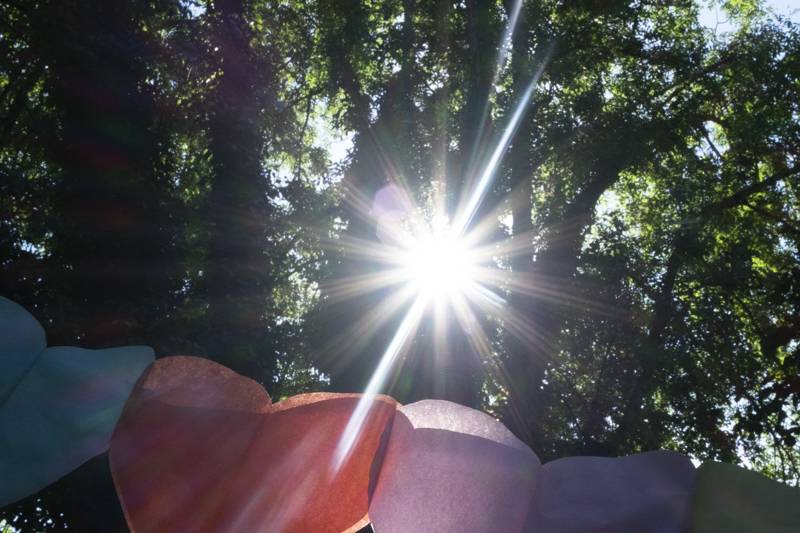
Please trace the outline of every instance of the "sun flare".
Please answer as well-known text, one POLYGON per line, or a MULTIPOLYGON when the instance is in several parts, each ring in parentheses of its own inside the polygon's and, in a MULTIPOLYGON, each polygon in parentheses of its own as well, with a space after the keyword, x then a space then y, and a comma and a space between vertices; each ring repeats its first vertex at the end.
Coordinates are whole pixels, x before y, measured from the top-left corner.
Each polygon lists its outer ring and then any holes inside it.
POLYGON ((466 244, 456 236, 448 233, 433 233, 413 241, 401 254, 400 262, 403 275, 418 293, 433 298, 451 297, 460 293, 475 279, 475 260, 466 244))
MULTIPOLYGON (((511 313, 502 293, 507 276, 496 260, 496 255, 511 251, 518 245, 510 240, 503 245, 492 241, 482 228, 486 222, 492 223, 491 215, 479 215, 479 209, 489 191, 500 163, 528 107, 534 90, 551 51, 551 47, 517 102, 487 158, 475 167, 478 171, 466 186, 469 192, 449 216, 441 213, 429 218, 419 215, 424 211, 400 179, 386 185, 370 199, 352 190, 351 205, 375 225, 378 241, 356 239, 340 244, 354 257, 383 265, 378 270, 338 281, 331 293, 340 298, 400 286, 362 321, 356 324, 356 330, 367 331, 383 323, 380 312, 410 303, 408 308, 371 377, 357 408, 351 417, 339 442, 333 468, 337 471, 349 455, 360 433, 370 405, 368 399, 381 392, 399 360, 415 341, 415 335, 428 309, 433 306, 433 328, 440 336, 435 341, 443 341, 448 329, 447 321, 453 319, 476 354, 484 359, 491 356, 491 341, 480 325, 480 315, 490 315, 503 319, 505 331, 520 338, 533 339, 533 335, 526 326, 525 320, 511 313)), ((506 34, 512 36, 517 16, 513 15, 508 22, 506 34)), ((497 68, 505 61, 500 55, 497 68)), ((517 2, 516 14, 522 2, 517 2)))

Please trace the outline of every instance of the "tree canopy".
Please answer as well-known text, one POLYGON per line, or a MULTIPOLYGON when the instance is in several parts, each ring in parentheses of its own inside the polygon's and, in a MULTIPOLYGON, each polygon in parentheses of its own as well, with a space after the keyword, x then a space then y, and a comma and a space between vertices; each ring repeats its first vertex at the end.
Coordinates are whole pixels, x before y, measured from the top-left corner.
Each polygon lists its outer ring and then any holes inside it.
MULTIPOLYGON (((699 23, 702 1, 482 0, 159 0, 91 3, 74 0, 0 1, 0 294, 27 306, 46 327, 50 343, 102 347, 118 344, 151 344, 158 355, 191 354, 213 359, 261 382, 274 398, 309 390, 364 391, 405 312, 386 285, 369 286, 369 275, 383 269, 372 253, 382 241, 373 203, 387 187, 400 187, 423 217, 455 217, 481 181, 495 150, 499 162, 468 226, 490 250, 499 311, 477 306, 471 328, 450 315, 436 328, 427 315, 383 390, 403 402, 427 398, 452 400, 496 415, 544 460, 570 455, 617 455, 662 448, 696 457, 742 463, 792 485, 800 479, 800 27, 753 0, 724 2, 733 29, 719 34, 699 23), (501 143, 516 110, 522 113, 512 135, 501 143)), ((39 494, 0 512, 12 527, 116 531, 125 528, 103 456, 39 494)))

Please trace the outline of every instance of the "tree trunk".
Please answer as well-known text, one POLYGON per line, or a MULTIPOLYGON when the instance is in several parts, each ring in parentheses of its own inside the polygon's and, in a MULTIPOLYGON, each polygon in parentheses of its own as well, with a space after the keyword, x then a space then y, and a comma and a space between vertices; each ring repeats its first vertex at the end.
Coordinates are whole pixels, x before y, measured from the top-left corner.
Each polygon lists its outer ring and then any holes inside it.
MULTIPOLYGON (((489 110, 498 38, 492 23, 495 7, 494 3, 483 0, 468 0, 465 4, 466 79, 465 98, 460 124, 457 163, 451 166, 446 190, 451 220, 456 219, 458 211, 463 207, 475 188, 481 171, 486 162, 492 131, 489 110)), ((482 383, 485 379, 485 359, 488 355, 470 341, 470 325, 461 323, 451 307, 447 312, 443 329, 446 343, 439 348, 434 346, 433 355, 443 368, 437 369, 439 395, 449 400, 475 407, 479 406, 482 383)), ((472 219, 477 225, 494 207, 495 195, 488 191, 472 219)), ((473 309, 476 319, 482 327, 486 320, 477 309, 473 309)), ((499 229, 499 223, 493 220, 494 230, 499 229)), ((467 231, 475 226, 470 224, 467 231)))
MULTIPOLYGON (((179 282, 174 246, 174 225, 170 184, 156 170, 165 139, 159 127, 155 102, 145 83, 151 43, 140 29, 141 6, 134 3, 59 2, 29 4, 30 47, 45 69, 42 73, 48 98, 60 120, 56 142, 43 148, 54 183, 52 212, 47 219, 53 234, 47 244, 49 253, 59 261, 41 270, 45 292, 57 294, 55 301, 46 304, 57 327, 47 327, 48 345, 77 344, 85 347, 153 343, 148 331, 166 315, 179 282)), ((105 454, 90 461, 51 486, 6 509, 32 519, 43 510, 52 516, 54 529, 64 523, 76 531, 127 531, 127 527, 113 487, 105 454)), ((9 125, 28 102, 27 90, 23 85, 8 115, 9 125)), ((38 81, 33 74, 24 83, 38 81)))
MULTIPOLYGON (((613 439, 616 446, 620 446, 629 441, 641 426, 640 420, 647 399, 657 387, 657 376, 660 369, 658 365, 658 353, 662 348, 669 326, 673 311, 674 288, 680 270, 696 245, 705 223, 725 210, 745 204, 750 196, 767 189, 787 176, 778 173, 762 181, 756 182, 728 196, 704 206, 693 220, 684 224, 674 237, 671 253, 667 261, 658 296, 655 300, 645 345, 647 351, 640 354, 641 371, 635 378, 626 400, 623 415, 613 439)), ((643 442, 644 446, 650 448, 660 446, 659 442, 643 442)))
POLYGON ((266 308, 271 289, 270 260, 267 238, 271 214, 269 202, 270 182, 261 165, 264 146, 260 129, 261 113, 261 88, 257 86, 257 70, 266 66, 257 62, 251 45, 252 33, 247 19, 248 9, 242 0, 218 0, 214 5, 218 26, 216 34, 221 64, 221 76, 213 97, 211 118, 209 124, 210 151, 214 173, 212 185, 204 208, 208 235, 207 264, 203 285, 208 304, 207 317, 209 355, 240 372, 267 381, 271 378, 274 356, 267 341, 266 308))
MULTIPOLYGON (((516 240, 525 239, 528 245, 510 258, 512 276, 521 283, 529 283, 533 264, 532 244, 533 172, 532 152, 533 146, 533 117, 524 117, 512 142, 508 160, 510 178, 509 187, 511 196, 512 228, 512 238, 516 240)), ((527 398, 536 393, 529 388, 543 371, 537 361, 533 361, 530 340, 515 332, 505 330, 504 341, 507 361, 505 365, 508 370, 508 378, 501 377, 502 383, 508 387, 511 397, 527 398), (521 377, 531 374, 528 379, 514 379, 513 376, 521 377)), ((524 92, 533 72, 531 54, 529 50, 529 35, 530 27, 524 7, 519 16, 517 27, 512 39, 511 62, 514 98, 519 99, 524 92)), ((511 312, 527 324, 533 312, 531 295, 512 287, 508 301, 511 312)), ((514 426, 519 436, 531 443, 532 436, 525 428, 527 417, 521 415, 530 409, 511 409, 507 416, 516 421, 514 426)), ((519 407, 513 400, 511 407, 519 407)))
MULTIPOLYGON (((404 307, 397 311, 385 322, 357 332, 353 329, 362 321, 375 317, 377 309, 391 293, 393 289, 381 289, 365 294, 359 294, 357 299, 337 300, 333 286, 351 282, 356 278, 382 271, 384 267, 360 257, 351 249, 379 246, 376 223, 372 209, 375 196, 382 188, 394 183, 408 183, 415 174, 414 128, 415 110, 413 106, 416 34, 414 19, 417 6, 416 0, 403 0, 404 19, 400 40, 400 70, 388 83, 374 123, 368 121, 370 112, 352 63, 352 43, 338 42, 328 44, 335 53, 339 70, 335 75, 347 78, 346 90, 354 108, 349 117, 351 125, 357 128, 352 161, 343 182, 342 212, 348 225, 341 238, 345 248, 331 256, 337 262, 332 269, 331 279, 322 288, 322 303, 318 315, 317 350, 321 367, 331 374, 331 386, 333 390, 352 392, 364 390, 399 324, 404 307)), ((397 396, 407 400, 413 391, 395 391, 397 396)))
POLYGON ((155 126, 156 105, 145 87, 147 44, 137 25, 134 7, 122 8, 107 6, 64 7, 61 17, 49 12, 37 15, 36 46, 41 46, 41 55, 49 66, 49 90, 61 117, 60 143, 54 148, 53 159, 62 174, 55 197, 54 252, 64 262, 61 278, 50 283, 59 283, 68 291, 64 311, 64 336, 58 342, 74 342, 79 334, 82 345, 105 345, 141 341, 142 331, 161 310, 152 303, 165 307, 178 283, 173 245, 174 231, 170 202, 171 186, 156 171, 163 140, 155 126), (73 305, 82 311, 69 312, 73 305))

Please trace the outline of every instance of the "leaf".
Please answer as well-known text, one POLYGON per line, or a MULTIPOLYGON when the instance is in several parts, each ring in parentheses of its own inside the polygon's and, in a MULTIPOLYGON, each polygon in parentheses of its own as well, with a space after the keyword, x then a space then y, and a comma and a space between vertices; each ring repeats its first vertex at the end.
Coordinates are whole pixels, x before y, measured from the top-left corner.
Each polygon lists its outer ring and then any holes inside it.
POLYGON ((0 408, 4 404, 19 383, 28 372, 38 356, 46 347, 46 339, 44 330, 35 318, 19 305, 8 299, 0 296, 0 363, 2 370, 0 374, 0 408))
POLYGON ((24 308, 0 296, 0 398, 0 507, 36 492, 107 449, 113 429, 131 390, 142 372, 153 359, 153 351, 150 347, 138 346, 93 350, 70 347, 45 348, 44 330, 24 308))
POLYGON ((535 493, 533 512, 529 517, 525 531, 571 533, 594 531, 628 531, 669 532, 685 531, 689 522, 691 497, 696 472, 688 458, 675 452, 656 451, 619 458, 591 457, 570 457, 556 460, 543 465, 535 493))
POLYGON ((190 357, 168 357, 154 363, 133 392, 113 437, 110 453, 112 473, 131 530, 140 533, 156 531, 355 531, 370 520, 378 532, 391 533, 424 531, 461 532, 504 531, 525 532, 649 531, 666 533, 686 531, 693 519, 696 532, 797 531, 800 524, 799 490, 782 486, 758 475, 727 465, 706 464, 698 472, 686 456, 669 451, 648 452, 622 458, 578 457, 560 459, 541 465, 537 456, 498 421, 481 412, 445 401, 427 400, 401 407, 389 397, 354 394, 302 394, 272 405, 261 385, 211 361, 190 357), (337 450, 362 402, 369 408, 345 461, 337 469, 337 450))
POLYGON ((398 408, 369 515, 376 531, 387 532, 448 531, 457 532, 478 531, 521 531, 529 507, 541 462, 534 453, 499 422, 486 414, 451 402, 436 400, 425 400, 398 408))
POLYGON ((728 464, 712 462, 703 464, 698 470, 697 486, 693 502, 693 530, 697 533, 759 533, 763 532, 778 533, 787 533, 800 531, 800 488, 787 486, 769 479, 761 474, 728 464))
POLYGON ((299 395, 273 405, 262 386, 211 361, 190 357, 170 357, 156 361, 135 389, 113 436, 110 455, 112 474, 131 530, 141 533, 156 531, 295 531, 336 532, 365 526, 374 461, 384 430, 395 413, 395 401, 381 396, 370 399, 370 410, 350 452, 340 469, 335 467, 336 448, 361 395, 319 393, 299 395))

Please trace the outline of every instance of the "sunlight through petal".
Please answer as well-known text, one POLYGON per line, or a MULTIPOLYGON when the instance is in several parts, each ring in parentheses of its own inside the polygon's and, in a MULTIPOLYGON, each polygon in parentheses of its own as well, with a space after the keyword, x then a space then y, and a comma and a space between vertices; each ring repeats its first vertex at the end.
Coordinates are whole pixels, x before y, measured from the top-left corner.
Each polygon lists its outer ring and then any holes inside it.
POLYGON ((333 470, 338 471, 349 455, 352 448, 362 430, 364 421, 367 417, 372 401, 383 386, 396 358, 400 355, 417 328, 428 303, 428 299, 425 295, 420 294, 404 318, 393 338, 383 355, 346 427, 335 452, 333 470))

